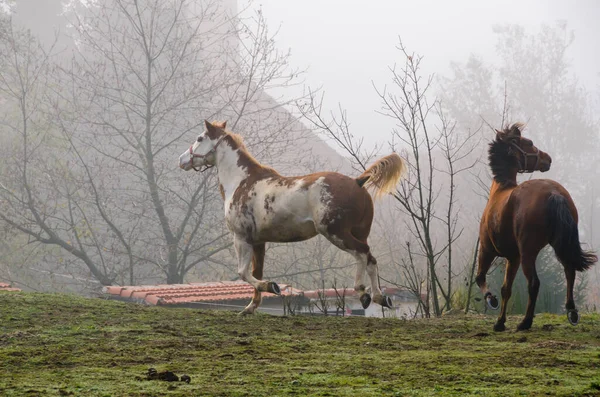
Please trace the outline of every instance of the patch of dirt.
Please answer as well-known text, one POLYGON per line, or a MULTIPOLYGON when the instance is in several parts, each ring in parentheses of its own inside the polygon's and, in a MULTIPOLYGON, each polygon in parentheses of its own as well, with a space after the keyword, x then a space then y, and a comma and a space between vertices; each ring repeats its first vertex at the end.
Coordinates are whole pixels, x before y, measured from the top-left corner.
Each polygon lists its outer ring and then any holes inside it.
POLYGON ((556 350, 574 350, 583 349, 584 346, 568 342, 558 341, 549 340, 535 344, 534 347, 539 348, 544 348, 556 350))
POLYGON ((34 336, 30 333, 25 331, 14 331, 16 332, 9 333, 2 335, 0 335, 0 345, 7 344, 8 344, 9 340, 14 338, 17 339, 24 339, 34 336))
POLYGON ((153 368, 149 368, 147 373, 146 380, 158 380, 170 382, 177 382, 179 381, 187 383, 191 383, 191 378, 187 375, 182 375, 180 379, 176 374, 172 372, 167 370, 159 372, 153 368))
POLYGON ((547 331, 552 331, 554 328, 555 327, 551 324, 545 324, 542 326, 542 330, 547 331))

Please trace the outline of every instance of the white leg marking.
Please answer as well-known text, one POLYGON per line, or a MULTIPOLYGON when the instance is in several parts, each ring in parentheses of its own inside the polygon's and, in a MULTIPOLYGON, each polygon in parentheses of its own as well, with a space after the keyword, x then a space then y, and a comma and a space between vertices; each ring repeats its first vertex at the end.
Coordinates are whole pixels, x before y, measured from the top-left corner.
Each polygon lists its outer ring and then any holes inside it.
POLYGON ((255 301, 254 296, 252 300, 249 304, 248 304, 242 312, 242 314, 253 314, 260 304, 261 302, 261 296, 260 298, 261 293, 259 290, 258 293, 259 298, 255 301))
POLYGON ((357 261, 357 265, 355 281, 354 290, 362 294, 366 287, 364 283, 364 277, 367 266, 367 256, 363 254, 364 255, 358 254, 354 254, 357 261))
POLYGON ((366 271, 369 276, 371 283, 371 288, 373 293, 373 297, 381 296, 382 295, 381 291, 379 287, 378 272, 378 268, 377 264, 369 263, 366 267, 366 271))

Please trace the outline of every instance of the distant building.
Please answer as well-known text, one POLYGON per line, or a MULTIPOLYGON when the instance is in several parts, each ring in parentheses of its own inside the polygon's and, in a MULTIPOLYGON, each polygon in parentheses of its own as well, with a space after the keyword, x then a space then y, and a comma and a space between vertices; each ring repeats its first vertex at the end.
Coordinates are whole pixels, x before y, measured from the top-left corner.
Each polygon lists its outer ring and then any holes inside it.
MULTIPOLYGON (((253 287, 244 281, 223 281, 216 282, 164 285, 130 286, 114 286, 104 287, 103 291, 111 299, 134 302, 149 305, 203 309, 241 311, 251 300, 254 292, 253 287)), ((362 306, 354 289, 331 289, 303 291, 281 283, 281 296, 263 292, 260 311, 276 315, 292 314, 301 315, 323 315, 322 301, 325 301, 326 310, 328 315, 345 316, 349 315, 373 317, 383 317, 381 305, 372 304, 365 310, 362 306)), ((417 308, 417 300, 410 292, 396 288, 390 288, 382 287, 382 291, 391 298, 394 305, 394 309, 385 309, 385 317, 412 317, 417 308)))
POLYGON ((21 292, 21 289, 17 288, 11 287, 11 285, 7 283, 0 282, 0 292, 21 292))
POLYGON ((304 291, 303 296, 309 299, 309 305, 301 308, 302 313, 317 313, 322 312, 322 304, 323 298, 327 303, 328 308, 327 312, 331 315, 341 315, 342 300, 344 301, 345 315, 356 315, 370 317, 383 317, 385 312, 385 317, 395 317, 399 318, 404 317, 410 318, 414 316, 418 305, 418 299, 409 291, 393 287, 382 287, 382 292, 391 298, 393 303, 393 309, 382 309, 380 305, 372 303, 367 309, 363 309, 362 305, 356 292, 353 288, 327 289, 304 291))

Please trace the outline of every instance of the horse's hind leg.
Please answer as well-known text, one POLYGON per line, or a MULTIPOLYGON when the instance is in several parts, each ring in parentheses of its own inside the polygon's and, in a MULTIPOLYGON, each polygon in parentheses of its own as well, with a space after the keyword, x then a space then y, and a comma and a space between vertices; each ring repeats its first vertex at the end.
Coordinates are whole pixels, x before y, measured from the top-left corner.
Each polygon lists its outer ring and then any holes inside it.
POLYGON ((386 307, 391 307, 391 300, 387 297, 383 296, 379 287, 378 280, 378 275, 377 262, 370 252, 370 248, 367 243, 359 240, 348 231, 338 234, 322 233, 327 239, 339 248, 353 255, 357 261, 357 268, 354 288, 357 292, 362 305, 365 309, 370 305, 371 300, 386 307), (367 292, 364 283, 364 277, 365 269, 371 280, 371 290, 373 297, 367 292))
POLYGON ((579 321, 579 316, 575 305, 573 291, 575 282, 576 272, 574 268, 565 266, 565 272, 567 284, 567 296, 566 305, 567 315, 569 322, 573 325, 577 325, 579 321))
POLYGON ((379 285, 378 268, 376 260, 368 250, 367 253, 353 253, 358 263, 355 285, 355 289, 359 294, 361 303, 365 309, 370 305, 371 300, 376 303, 388 308, 392 308, 392 303, 390 298, 382 294, 379 285), (370 279, 372 297, 366 290, 363 280, 365 269, 370 279))
POLYGON ((504 282, 501 291, 502 299, 501 308, 501 312, 495 325, 494 326, 494 331, 505 331, 506 314, 507 310, 508 302, 511 296, 513 282, 519 268, 520 263, 520 259, 516 258, 507 261, 504 282))
MULTIPOLYGON (((359 298, 363 307, 365 309, 369 306, 371 301, 371 297, 366 291, 366 287, 364 281, 364 277, 366 270, 367 262, 364 257, 360 254, 349 252, 356 258, 357 262, 356 273, 355 277, 354 290, 359 294, 359 298)), ((346 250, 345 248, 341 247, 341 249, 346 250)))
POLYGON ((379 279, 377 262, 370 252, 367 255, 367 262, 366 271, 370 278, 373 295, 373 301, 378 304, 382 305, 383 307, 392 308, 392 303, 390 298, 383 295, 380 289, 379 284, 379 279))
MULTIPOLYGON (((253 264, 252 276, 258 280, 261 280, 263 276, 263 269, 265 253, 265 244, 259 244, 253 246, 253 251, 252 266, 253 264)), ((261 291, 255 288, 254 293, 252 300, 245 308, 240 314, 253 314, 255 310, 259 307, 262 299, 261 295, 261 291)))
POLYGON ((528 289, 529 297, 527 307, 526 314, 522 322, 518 325, 517 330, 525 330, 530 329, 533 321, 535 306, 540 286, 540 282, 535 267, 535 262, 538 251, 534 253, 523 254, 522 269, 528 283, 528 289))

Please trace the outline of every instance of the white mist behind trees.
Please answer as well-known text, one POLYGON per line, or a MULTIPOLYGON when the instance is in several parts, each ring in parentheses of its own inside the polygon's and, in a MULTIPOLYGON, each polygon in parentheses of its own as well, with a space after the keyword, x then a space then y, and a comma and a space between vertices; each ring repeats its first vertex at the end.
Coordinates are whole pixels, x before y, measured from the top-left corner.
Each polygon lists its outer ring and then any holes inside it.
POLYGON ((289 55, 274 48, 274 39, 260 13, 243 20, 217 2, 197 2, 182 0, 166 3, 157 1, 109 0, 94 3, 72 2, 66 12, 72 27, 72 52, 39 43, 37 38, 8 19, 3 19, 4 66, 1 72, 3 99, 7 103, 2 135, 8 145, 1 183, 3 228, 8 235, 21 234, 29 250, 38 252, 37 258, 22 256, 19 270, 30 269, 85 283, 84 287, 95 289, 100 285, 158 282, 180 283, 191 270, 198 271, 210 261, 223 262, 226 273, 230 257, 214 257, 231 246, 222 219, 222 206, 213 172, 185 173, 176 168, 176 157, 196 138, 204 119, 226 119, 233 130, 242 134, 256 156, 283 168, 301 170, 312 163, 311 153, 327 152, 326 146, 317 140, 271 97, 264 90, 297 83, 301 73, 286 66, 289 55))
MULTIPOLYGON (((15 277, 25 285, 35 278, 42 289, 50 276, 61 286, 73 282, 93 288, 107 283, 171 282, 236 277, 235 265, 222 219, 222 207, 213 173, 186 174, 176 169, 174 160, 199 132, 195 127, 205 119, 227 119, 229 128, 243 135, 253 154, 286 175, 337 168, 352 176, 351 164, 310 134, 282 105, 290 105, 298 99, 288 94, 272 98, 269 93, 294 93, 302 84, 302 73, 290 68, 290 53, 280 50, 261 13, 244 12, 240 18, 232 1, 196 2, 180 0, 171 3, 124 0, 102 0, 93 8, 75 0, 67 11, 70 38, 54 40, 48 28, 39 45, 37 35, 29 36, 16 25, 3 23, 3 43, 3 56, 3 94, 2 155, 9 160, 0 165, 4 243, 0 245, 0 277, 15 277)), ((594 186, 598 178, 595 168, 598 134, 597 101, 575 77, 567 53, 574 40, 567 24, 545 25, 533 34, 516 24, 495 28, 496 61, 477 55, 451 65, 451 73, 435 75, 429 93, 441 107, 424 107, 431 112, 422 126, 414 129, 420 159, 429 157, 421 127, 430 130, 432 158, 422 169, 437 175, 422 187, 425 194, 420 206, 434 209, 427 217, 411 218, 408 208, 380 202, 371 241, 384 278, 424 294, 438 290, 438 299, 425 301, 436 315, 456 304, 469 271, 479 220, 487 192, 478 183, 487 181, 486 145, 492 135, 482 118, 499 129, 506 97, 509 121, 527 121, 529 136, 555 159, 549 176, 564 184, 572 193, 581 215, 582 240, 592 243, 599 238, 594 228, 598 202, 594 186), (461 158, 459 169, 478 163, 450 181, 443 145, 444 131, 451 131, 450 148, 465 138, 477 147, 461 158), (430 230, 429 243, 419 237, 419 230, 430 230), (414 272, 405 272, 412 259, 414 272), (415 254, 408 256, 407 241, 415 254)), ((339 285, 350 285, 352 259, 317 239, 299 244, 271 246, 265 268, 267 273, 305 289, 337 281, 339 285)), ((369 108, 356 114, 346 113, 338 125, 367 142, 359 157, 366 164, 374 146, 386 153, 391 142, 397 150, 406 150, 411 137, 392 127, 403 124, 397 116, 386 117, 369 108), (372 125, 373 131, 356 131, 356 126, 372 125)), ((404 194, 406 204, 416 199, 414 173, 404 194)), ((441 67, 428 62, 434 55, 409 46, 423 56, 427 71, 441 67)), ((352 93, 354 103, 369 96, 384 99, 376 91, 352 93)), ((403 66, 408 57, 391 47, 386 50, 403 66)), ((372 75, 380 90, 389 78, 372 75)), ((597 286, 597 267, 590 272, 590 286, 597 286)), ((35 1, 25 0, 16 7, 35 8, 35 1)), ((296 63, 311 64, 311 59, 295 59, 296 63)), ((387 110, 399 110, 394 103, 387 110)))

